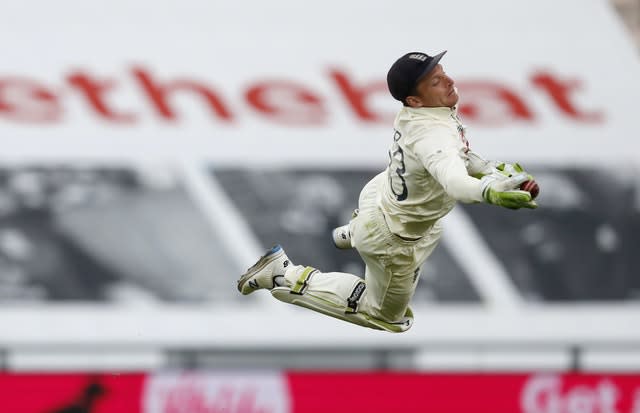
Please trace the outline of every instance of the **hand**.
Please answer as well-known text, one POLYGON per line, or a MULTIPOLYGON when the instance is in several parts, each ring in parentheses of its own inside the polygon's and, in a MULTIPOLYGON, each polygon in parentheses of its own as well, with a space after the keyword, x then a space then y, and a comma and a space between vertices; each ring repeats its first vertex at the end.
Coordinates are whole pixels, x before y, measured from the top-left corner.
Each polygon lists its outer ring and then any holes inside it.
POLYGON ((519 165, 515 163, 522 171, 516 172, 515 166, 512 173, 492 173, 481 178, 482 184, 482 195, 486 202, 491 204, 500 206, 511 209, 529 208, 532 209, 537 208, 537 204, 533 200, 530 193, 519 189, 520 185, 531 178, 530 174, 525 173, 519 165))

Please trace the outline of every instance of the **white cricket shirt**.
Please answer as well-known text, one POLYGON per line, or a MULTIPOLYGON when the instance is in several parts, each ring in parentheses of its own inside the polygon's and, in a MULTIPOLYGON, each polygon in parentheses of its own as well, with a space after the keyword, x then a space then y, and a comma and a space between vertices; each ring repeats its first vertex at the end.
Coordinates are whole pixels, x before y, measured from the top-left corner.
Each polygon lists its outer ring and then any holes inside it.
POLYGON ((431 108, 417 108, 403 107, 396 116, 394 123, 394 141, 389 151, 390 161, 389 166, 381 175, 380 190, 378 202, 391 232, 406 238, 419 238, 425 235, 435 222, 449 212, 457 201, 469 203, 482 201, 481 181, 469 175, 477 161, 488 163, 469 150, 468 142, 465 136, 465 128, 457 116, 457 109, 445 107, 431 108), (471 154, 473 159, 469 160, 471 154))

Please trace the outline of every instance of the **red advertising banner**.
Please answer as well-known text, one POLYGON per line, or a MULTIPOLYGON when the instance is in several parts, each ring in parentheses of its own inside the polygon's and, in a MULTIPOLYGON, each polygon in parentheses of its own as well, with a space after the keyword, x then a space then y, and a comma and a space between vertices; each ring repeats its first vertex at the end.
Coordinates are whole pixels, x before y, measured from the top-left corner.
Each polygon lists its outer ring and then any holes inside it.
POLYGON ((136 413, 141 411, 141 398, 145 376, 141 373, 130 374, 102 373, 93 375, 84 373, 70 374, 51 373, 51 374, 0 373, 0 412, 5 413, 136 413))
POLYGON ((187 372, 163 372, 143 374, 0 374, 0 411, 4 413, 294 413, 332 412, 400 413, 417 412, 452 413, 640 413, 640 374, 558 374, 548 373, 496 374, 488 373, 466 374, 343 372, 330 373, 309 372, 191 371, 187 372))
POLYGON ((640 413, 640 375, 530 374, 423 374, 388 373, 323 374, 289 373, 289 380, 294 412, 356 412, 379 413, 402 412, 468 413, 640 413))

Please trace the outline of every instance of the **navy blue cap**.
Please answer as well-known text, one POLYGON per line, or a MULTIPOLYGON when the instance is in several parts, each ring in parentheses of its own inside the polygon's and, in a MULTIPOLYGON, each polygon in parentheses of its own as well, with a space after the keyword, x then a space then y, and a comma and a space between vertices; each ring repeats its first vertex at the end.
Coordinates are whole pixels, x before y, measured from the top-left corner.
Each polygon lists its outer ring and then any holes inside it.
POLYGON ((421 52, 410 52, 399 58, 391 67, 387 75, 387 82, 388 88, 392 96, 397 100, 403 102, 413 89, 420 79, 432 71, 446 52, 446 50, 434 56, 430 56, 421 52))

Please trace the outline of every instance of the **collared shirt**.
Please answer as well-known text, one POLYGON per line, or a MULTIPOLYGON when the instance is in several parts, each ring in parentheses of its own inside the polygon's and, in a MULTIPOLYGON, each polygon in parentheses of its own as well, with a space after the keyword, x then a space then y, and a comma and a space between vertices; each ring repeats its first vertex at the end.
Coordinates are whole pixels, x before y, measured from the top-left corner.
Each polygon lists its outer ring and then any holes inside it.
POLYGON ((458 201, 469 203, 482 201, 482 188, 480 180, 469 175, 478 164, 488 163, 470 150, 465 134, 465 128, 458 117, 456 108, 441 107, 433 108, 417 108, 403 107, 396 116, 394 124, 394 140, 389 152, 390 162, 381 179, 378 203, 385 216, 391 232, 403 237, 412 238, 419 238, 426 234, 436 221, 448 213, 458 201))

